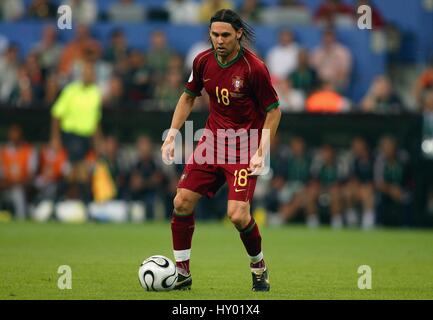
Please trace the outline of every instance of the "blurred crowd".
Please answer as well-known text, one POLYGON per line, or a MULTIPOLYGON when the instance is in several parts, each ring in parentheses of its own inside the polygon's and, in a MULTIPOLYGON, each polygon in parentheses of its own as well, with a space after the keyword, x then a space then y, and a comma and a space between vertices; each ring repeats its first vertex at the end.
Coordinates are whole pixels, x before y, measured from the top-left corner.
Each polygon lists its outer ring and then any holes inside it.
POLYGON ((359 226, 367 230, 379 225, 410 225, 411 198, 415 187, 408 154, 400 148, 393 136, 383 136, 374 146, 359 135, 351 140, 351 145, 346 148, 339 148, 327 143, 313 148, 308 146, 302 137, 294 136, 286 143, 280 143, 277 138, 271 152, 271 173, 266 180, 262 204, 270 215, 268 223, 279 224, 294 220, 306 222, 309 227, 316 227, 325 221, 335 228, 359 226))
MULTIPOLYGON (((8 141, 0 150, 0 211, 18 219, 32 219, 43 221, 53 218, 66 221, 84 221, 88 219, 99 221, 142 221, 152 219, 169 219, 173 209, 172 201, 176 191, 176 186, 184 165, 167 166, 162 163, 158 144, 154 144, 148 135, 140 135, 134 145, 120 144, 113 134, 101 137, 95 148, 89 148, 79 161, 71 157, 63 146, 54 139, 49 143, 38 145, 27 144, 20 125, 11 125, 8 131, 8 141)), ((290 222, 304 222, 312 228, 329 223, 333 228, 352 227, 373 228, 377 225, 409 225, 414 184, 409 155, 399 147, 392 136, 384 136, 375 146, 361 137, 355 137, 347 148, 337 148, 329 144, 309 147, 302 137, 294 136, 287 141, 281 141, 278 135, 271 147, 271 169, 268 174, 259 178, 252 207, 256 215, 262 213, 261 221, 272 225, 290 222)), ((227 191, 224 187, 214 199, 200 203, 196 213, 197 219, 223 219, 226 211, 224 199, 227 191)))
MULTIPOLYGON (((166 18, 170 23, 207 23, 211 14, 220 8, 234 8, 230 0, 205 0, 201 2, 189 0, 170 0, 157 10, 165 12, 155 13, 156 8, 146 12, 145 3, 131 0, 121 0, 114 2, 105 15, 99 12, 96 1, 71 0, 64 2, 72 7, 76 22, 73 39, 66 43, 59 40, 56 24, 47 25, 39 42, 34 44, 28 55, 20 60, 20 46, 0 35, 0 104, 5 107, 50 107, 65 85, 80 78, 83 64, 89 62, 95 64, 98 86, 102 93, 104 107, 139 107, 147 109, 173 110, 191 70, 192 60, 199 51, 210 47, 206 34, 184 57, 167 43, 167 36, 163 30, 156 30, 151 34, 149 50, 145 51, 130 46, 122 28, 112 27, 109 44, 105 47, 91 34, 91 24, 101 19, 115 22, 122 21, 132 22, 166 18)), ((312 15, 314 22, 325 26, 321 41, 315 48, 308 50, 299 44, 294 33, 288 28, 280 28, 278 43, 264 52, 257 52, 267 64, 280 98, 282 111, 333 112, 345 112, 349 111, 391 113, 406 111, 431 112, 431 91, 433 87, 433 63, 422 71, 410 90, 412 94, 410 101, 404 101, 387 74, 378 75, 360 101, 351 101, 347 96, 347 90, 352 80, 351 76, 354 63, 351 51, 340 42, 333 29, 344 21, 355 22, 357 6, 363 4, 373 5, 370 1, 362 0, 354 7, 337 0, 324 0, 312 15)), ((49 0, 35 0, 26 8, 20 0, 4 0, 1 4, 3 21, 18 21, 22 19, 56 19, 56 6, 49 0)), ((256 0, 243 1, 241 7, 237 9, 248 22, 261 23, 260 17, 267 17, 263 12, 290 10, 309 10, 299 1, 281 0, 280 6, 265 7, 256 0)), ((388 26, 376 8, 373 12, 373 27, 377 30, 388 26)), ((207 98, 205 93, 197 102, 196 109, 207 108, 207 98)))
MULTIPOLYGON (((67 221, 101 220, 120 221, 168 218, 172 212, 172 202, 182 165, 165 166, 160 162, 159 147, 146 135, 139 136, 135 145, 120 145, 117 137, 100 133, 101 107, 173 111, 190 73, 193 60, 197 53, 211 46, 206 35, 183 56, 169 46, 166 33, 161 29, 151 32, 148 51, 131 47, 122 28, 113 27, 107 47, 91 33, 91 24, 97 21, 127 22, 165 21, 175 24, 206 24, 213 13, 221 8, 235 8, 249 23, 264 24, 277 19, 284 9, 295 13, 294 18, 302 18, 309 9, 299 0, 280 0, 279 6, 266 6, 257 0, 245 0, 238 9, 231 0, 167 0, 159 9, 147 8, 144 1, 122 0, 113 3, 106 12, 100 12, 97 1, 64 0, 73 9, 75 23, 73 40, 66 42, 61 41, 55 24, 58 2, 46 0, 31 0, 27 7, 22 0, 2 0, 0 4, 0 18, 5 22, 35 19, 54 22, 45 26, 40 42, 33 44, 29 54, 21 59, 20 46, 0 34, 0 108, 50 108, 53 119, 50 140, 39 145, 27 143, 21 127, 16 123, 7 130, 7 141, 0 143, 0 217, 30 218, 42 221, 54 218, 67 221), (80 111, 66 112, 80 97, 92 106, 85 114, 80 111)), ((300 137, 293 137, 288 141, 276 140, 272 147, 271 172, 259 179, 253 205, 256 214, 264 213, 268 224, 280 224, 292 221, 305 221, 311 228, 327 222, 333 227, 356 226, 371 230, 376 224, 409 224, 414 185, 409 158, 392 137, 386 136, 379 141, 367 141, 361 137, 353 139, 352 144, 343 149, 330 145, 310 146, 300 137)), ((283 112, 361 112, 394 113, 415 111, 423 114, 427 137, 433 137, 433 62, 422 70, 410 89, 413 105, 409 105, 400 95, 390 77, 385 74, 378 75, 360 101, 352 101, 347 94, 353 70, 354 60, 352 52, 338 38, 333 27, 355 23, 357 17, 356 8, 362 4, 373 5, 369 0, 359 0, 355 7, 338 0, 323 0, 316 12, 308 12, 314 23, 325 26, 320 42, 310 50, 303 48, 290 28, 280 27, 277 43, 265 52, 257 52, 267 65, 280 100, 280 106, 283 112)), ((213 200, 199 203, 196 214, 198 218, 223 218, 225 214, 224 188, 213 200)), ((378 10, 373 10, 373 27, 377 30, 386 29, 388 25, 378 10)), ((203 96, 196 100, 196 110, 207 110, 208 98, 203 91, 203 96)))

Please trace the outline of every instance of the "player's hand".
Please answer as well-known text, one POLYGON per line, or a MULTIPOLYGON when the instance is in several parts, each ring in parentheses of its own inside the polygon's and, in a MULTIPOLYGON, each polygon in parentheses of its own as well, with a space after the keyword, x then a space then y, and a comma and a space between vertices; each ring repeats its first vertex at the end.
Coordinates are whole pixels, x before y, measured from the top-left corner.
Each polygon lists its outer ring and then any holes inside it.
POLYGON ((165 164, 172 164, 174 157, 175 137, 173 136, 167 136, 167 137, 163 144, 161 148, 162 155, 162 159, 165 164))
POLYGON ((253 156, 250 161, 249 168, 248 167, 249 174, 247 174, 251 176, 256 175, 260 175, 261 171, 263 170, 264 164, 264 157, 261 155, 259 155, 259 151, 257 151, 253 156))

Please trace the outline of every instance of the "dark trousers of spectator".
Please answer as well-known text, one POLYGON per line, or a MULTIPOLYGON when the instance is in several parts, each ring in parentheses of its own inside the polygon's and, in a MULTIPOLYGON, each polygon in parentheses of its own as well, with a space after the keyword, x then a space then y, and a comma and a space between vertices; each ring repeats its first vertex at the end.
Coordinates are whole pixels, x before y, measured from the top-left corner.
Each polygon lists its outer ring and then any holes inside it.
POLYGON ((410 201, 398 202, 394 200, 386 194, 380 194, 377 202, 377 206, 376 210, 377 214, 376 221, 379 225, 386 226, 394 226, 399 227, 412 225, 412 220, 410 206, 411 205, 410 201))
POLYGON ((68 154, 69 161, 73 164, 84 160, 91 146, 91 140, 89 137, 85 137, 70 133, 62 132, 62 142, 64 147, 68 154))

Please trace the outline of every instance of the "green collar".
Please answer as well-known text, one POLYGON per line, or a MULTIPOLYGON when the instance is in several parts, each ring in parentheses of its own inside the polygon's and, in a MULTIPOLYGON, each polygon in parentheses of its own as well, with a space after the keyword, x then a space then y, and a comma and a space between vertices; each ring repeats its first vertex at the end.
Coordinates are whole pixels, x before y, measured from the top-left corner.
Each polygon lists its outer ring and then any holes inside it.
POLYGON ((236 54, 235 58, 228 62, 229 63, 224 64, 219 61, 216 53, 216 49, 214 52, 214 55, 217 62, 220 67, 225 68, 229 67, 234 64, 234 63, 240 59, 243 53, 243 48, 241 45, 237 55, 236 54))

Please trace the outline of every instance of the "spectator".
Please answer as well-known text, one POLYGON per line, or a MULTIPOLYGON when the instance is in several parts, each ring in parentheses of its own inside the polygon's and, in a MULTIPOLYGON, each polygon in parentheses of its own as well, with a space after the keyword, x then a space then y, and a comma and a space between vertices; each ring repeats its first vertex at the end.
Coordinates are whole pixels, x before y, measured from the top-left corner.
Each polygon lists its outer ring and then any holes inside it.
POLYGON ((266 63, 269 69, 271 76, 280 79, 286 79, 292 71, 296 70, 298 55, 300 50, 298 44, 294 40, 294 36, 291 31, 286 29, 282 29, 279 33, 279 40, 278 44, 270 49, 266 57, 266 63))
MULTIPOLYGON (((429 89, 424 95, 424 100, 422 104, 423 130, 423 139, 422 148, 424 155, 431 159, 433 156, 433 89, 429 89)), ((430 184, 433 184, 433 180, 430 180, 430 184)), ((432 171, 433 174, 433 170, 432 171)))
POLYGON ((216 12, 219 10, 224 9, 231 9, 235 8, 231 0, 203 0, 199 10, 199 21, 203 23, 208 23, 210 19, 214 14, 216 12))
POLYGON ((334 31, 329 29, 324 32, 321 46, 315 48, 312 54, 311 59, 312 66, 315 68, 321 80, 329 81, 339 91, 345 88, 349 84, 352 65, 352 57, 350 51, 343 45, 337 42, 334 31))
POLYGON ((104 96, 103 101, 103 106, 106 107, 110 108, 117 107, 123 107, 125 103, 125 92, 123 83, 121 78, 115 75, 109 79, 107 94, 104 96))
POLYGON ((30 18, 41 19, 52 19, 56 18, 57 14, 57 7, 49 0, 33 0, 30 4, 28 10, 28 15, 30 18))
POLYGON ((334 26, 340 23, 341 19, 344 24, 353 23, 353 15, 354 9, 348 4, 344 3, 340 0, 324 0, 324 2, 320 5, 315 14, 315 18, 316 22, 323 24, 327 26, 334 26))
POLYGON ((279 0, 279 2, 278 6, 281 7, 287 8, 300 7, 304 7, 304 3, 303 5, 299 0, 279 0))
POLYGON ((9 105, 13 107, 22 108, 30 107, 33 102, 34 94, 32 89, 30 77, 28 71, 24 65, 18 68, 16 85, 10 95, 8 102, 9 105))
POLYGON ((6 145, 0 148, 0 197, 12 204, 15 217, 19 219, 26 219, 27 210, 28 196, 31 186, 31 182, 35 173, 37 165, 37 160, 36 153, 33 146, 25 142, 22 129, 19 125, 14 124, 9 127, 7 134, 8 138, 6 145))
POLYGON ((362 110, 367 112, 386 113, 399 112, 403 110, 402 102, 393 89, 390 80, 385 75, 381 75, 376 77, 368 92, 361 102, 361 106, 362 110))
POLYGON ((422 110, 423 114, 426 115, 433 115, 433 88, 425 92, 421 110, 422 110))
POLYGON ((123 83, 125 83, 128 73, 130 70, 130 55, 133 50, 129 48, 127 56, 124 56, 120 57, 116 63, 112 64, 113 68, 113 74, 115 74, 121 78, 123 83))
POLYGON ((376 159, 374 170, 375 186, 379 194, 378 218, 380 223, 401 225, 404 221, 405 209, 409 202, 409 193, 406 187, 407 183, 407 156, 398 152, 397 144, 394 138, 387 136, 381 139, 379 153, 376 159))
MULTIPOLYGON (((178 54, 175 53, 171 55, 168 64, 168 68, 167 66, 168 71, 173 70, 180 71, 183 75, 183 70, 184 62, 182 56, 178 54)), ((188 75, 189 77, 189 72, 188 75)))
POLYGON ((298 54, 298 61, 296 69, 291 73, 289 77, 291 81, 293 88, 300 90, 306 95, 310 94, 313 91, 317 88, 318 83, 318 79, 316 71, 310 66, 309 61, 309 57, 307 49, 301 49, 298 54))
POLYGON ((96 22, 98 17, 98 8, 97 4, 95 0, 67 0, 63 2, 70 7, 73 13, 72 17, 75 22, 79 24, 88 25, 92 24, 96 22))
MULTIPOLYGON (((82 192, 89 185, 89 170, 88 163, 86 158, 91 150, 91 138, 93 137, 96 146, 101 140, 102 134, 99 123, 101 118, 101 105, 102 95, 95 83, 95 72, 93 67, 90 63, 86 63, 83 69, 82 80, 71 83, 65 87, 53 107, 51 112, 52 116, 51 139, 53 144, 63 144, 68 154, 68 159, 72 166, 68 181, 72 184, 81 186, 82 192)), ((81 197, 85 197, 85 193, 81 193, 81 197)))
POLYGON ((145 9, 142 4, 134 3, 134 0, 119 0, 118 2, 111 5, 108 11, 109 19, 112 22, 123 22, 134 23, 141 22, 145 20, 145 9))
POLYGON ((55 101, 57 99, 60 92, 59 77, 54 71, 47 76, 45 84, 44 94, 44 98, 43 102, 45 106, 50 108, 55 101))
POLYGON ((241 17, 246 21, 252 23, 260 23, 260 16, 261 8, 259 3, 258 1, 260 0, 244 0, 238 11, 241 17))
POLYGON ((168 46, 165 32, 161 30, 156 30, 151 34, 150 43, 150 48, 146 55, 146 59, 149 66, 154 74, 154 80, 157 84, 163 77, 167 70, 169 61, 172 54, 172 52, 168 46))
POLYGON ((281 25, 283 22, 285 25, 296 26, 304 26, 311 25, 311 13, 308 8, 301 1, 295 0, 281 0, 274 2, 275 5, 270 4, 267 0, 263 2, 264 6, 260 8, 260 20, 263 24, 268 25, 281 25))
POLYGON ((163 179, 162 173, 157 166, 153 158, 153 146, 152 142, 148 136, 140 136, 137 140, 137 148, 139 155, 139 159, 133 167, 130 175, 129 184, 129 189, 131 200, 143 202, 146 209, 146 216, 150 218, 154 218, 154 209, 155 197, 163 179))
POLYGON ((167 72, 165 80, 158 84, 155 90, 155 99, 159 109, 173 111, 176 106, 179 97, 184 90, 184 85, 181 70, 172 69, 167 72))
POLYGON ((363 138, 357 137, 352 140, 351 155, 351 161, 348 180, 344 188, 347 205, 347 209, 345 215, 348 226, 353 226, 357 224, 358 220, 358 216, 355 210, 355 205, 361 204, 362 210, 362 220, 361 227, 366 230, 373 228, 375 223, 375 206, 374 199, 375 195, 374 190, 374 177, 373 168, 374 164, 372 155, 366 142, 363 138))
POLYGON ((314 201, 314 199, 309 199, 307 190, 311 179, 311 158, 307 151, 304 139, 298 136, 292 138, 290 141, 290 152, 284 168, 283 176, 276 175, 271 182, 274 186, 279 184, 278 179, 284 179, 284 187, 280 189, 278 195, 280 204, 278 212, 279 212, 279 217, 282 222, 285 222, 293 218, 298 211, 306 208, 311 205, 310 200, 314 201))
POLYGON ((52 70, 57 67, 59 62, 63 47, 60 43, 57 38, 57 34, 56 27, 52 24, 46 26, 43 30, 42 39, 33 47, 33 51, 38 55, 39 62, 41 66, 44 70, 52 70))
POLYGON ((91 37, 90 31, 88 27, 84 25, 78 25, 76 29, 75 36, 73 40, 66 45, 61 55, 59 65, 59 72, 61 77, 67 80, 71 75, 72 68, 75 61, 82 61, 84 57, 85 51, 89 49, 98 50, 100 46, 99 42, 91 37))
POLYGON ((108 94, 109 80, 111 76, 112 70, 112 65, 102 60, 101 59, 101 47, 97 45, 93 45, 86 48, 83 53, 82 60, 75 60, 73 64, 72 71, 72 77, 73 81, 77 81, 82 78, 83 66, 84 64, 89 63, 93 66, 95 73, 96 78, 95 79, 96 83, 100 89, 104 98, 108 94))
POLYGON ((11 44, 6 50, 6 51, 0 58, 0 102, 4 103, 8 102, 11 97, 13 91, 17 84, 18 74, 18 63, 19 65, 18 57, 19 47, 15 44, 11 44))
POLYGON ((24 2, 21 0, 5 0, 1 1, 0 6, 1 20, 9 22, 10 21, 16 21, 20 19, 24 14, 25 10, 24 2))
POLYGON ((306 105, 306 111, 311 112, 321 112, 338 113, 348 111, 350 108, 350 104, 349 100, 344 97, 337 92, 333 87, 331 83, 327 82, 323 82, 321 86, 317 91, 313 93, 307 98, 306 105))
POLYGON ((341 183, 343 178, 340 166, 337 160, 334 148, 330 144, 326 144, 321 147, 318 159, 312 166, 312 171, 313 181, 307 191, 308 195, 307 218, 307 225, 310 227, 317 227, 319 224, 318 206, 319 200, 328 199, 331 216, 331 224, 332 228, 339 229, 343 227, 342 211, 343 191, 341 183))
POLYGON ((198 23, 199 18, 198 14, 199 6, 194 0, 168 0, 165 5, 170 17, 170 22, 174 24, 194 24, 198 23))
POLYGON ((185 60, 185 69, 188 74, 190 74, 192 70, 193 62, 193 61, 197 55, 201 52, 206 50, 210 48, 210 44, 208 39, 209 35, 207 32, 203 37, 203 39, 193 44, 189 49, 189 50, 186 55, 185 60))
POLYGON ((265 206, 266 210, 271 213, 268 220, 269 224, 281 224, 282 222, 278 214, 279 209, 281 202, 279 196, 279 194, 285 186, 286 169, 289 150, 287 145, 281 143, 281 138, 277 131, 275 137, 271 140, 269 153, 270 164, 270 170, 267 176, 264 176, 258 179, 256 189, 263 189, 263 191, 257 194, 259 205, 265 206))
POLYGON ((0 56, 4 54, 6 50, 9 46, 9 41, 7 37, 0 33, 0 56))
POLYGON ((414 92, 414 96, 418 105, 423 101, 423 97, 424 93, 428 90, 433 89, 433 58, 432 58, 429 65, 427 67, 421 74, 416 81, 415 84, 413 91, 414 92))
POLYGON ((124 34, 123 30, 119 28, 115 28, 111 33, 110 38, 110 44, 105 51, 104 56, 104 60, 111 63, 116 64, 122 59, 128 56, 129 50, 127 45, 127 41, 124 34))
POLYGON ((92 186, 93 192, 93 196, 96 202, 102 202, 115 199, 120 200, 125 200, 127 189, 127 171, 128 169, 120 154, 118 140, 115 136, 109 135, 104 138, 102 146, 101 155, 97 161, 93 176, 92 186), (101 172, 106 170, 105 175, 107 176, 101 175, 101 172))
POLYGON ((152 90, 153 90, 151 80, 151 71, 149 67, 146 63, 146 58, 140 51, 136 50, 131 50, 129 57, 129 67, 127 72, 125 75, 125 80, 126 94, 128 101, 133 102, 138 102, 146 99, 150 99, 153 93, 152 90))
POLYGON ((58 192, 62 179, 67 175, 69 168, 66 151, 57 141, 53 140, 51 143, 45 144, 41 147, 39 158, 39 167, 37 176, 35 180, 35 186, 38 192, 37 199, 38 201, 47 200, 56 200, 58 196, 58 192))
POLYGON ((45 74, 42 69, 39 63, 37 53, 30 53, 27 57, 25 63, 25 68, 29 78, 32 92, 32 96, 34 97, 34 100, 39 102, 43 100, 44 88, 45 78, 45 74))
POLYGON ((304 110, 304 102, 305 98, 303 94, 300 90, 294 89, 291 84, 291 81, 286 79, 280 79, 277 83, 275 88, 279 98, 280 103, 280 107, 283 112, 299 112, 304 110))

